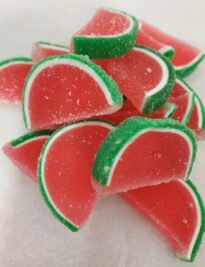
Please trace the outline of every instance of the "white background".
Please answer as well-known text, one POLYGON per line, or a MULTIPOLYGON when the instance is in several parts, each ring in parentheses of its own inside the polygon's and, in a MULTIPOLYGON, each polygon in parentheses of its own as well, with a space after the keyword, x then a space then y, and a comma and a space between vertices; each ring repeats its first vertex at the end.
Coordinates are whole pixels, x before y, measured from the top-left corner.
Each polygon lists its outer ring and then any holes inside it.
MULTIPOLYGON (((179 260, 173 255, 173 250, 167 241, 152 225, 116 196, 106 198, 100 202, 87 225, 79 233, 72 233, 52 217, 40 196, 37 186, 33 183, 8 161, 0 151, 0 267, 119 267, 178 267, 190 265, 179 260)), ((108 6, 124 10, 145 19, 167 31, 196 45, 205 51, 205 14, 205 0, 199 0, 128 0, 112 1, 48 0, 0 0, 0 59, 13 56, 29 56, 32 42, 43 40, 61 44, 68 45, 71 34, 81 26, 89 17, 97 6, 108 6)), ((11 139, 25 133, 20 107, 0 103, 0 146, 11 139)), ((205 143, 200 142, 198 156, 192 175, 193 179, 205 201, 205 143)), ((189 82, 199 93, 205 102, 205 63, 203 63, 197 71, 188 78, 189 82)), ((196 267, 205 267, 205 240, 196 260, 191 266, 196 267)))

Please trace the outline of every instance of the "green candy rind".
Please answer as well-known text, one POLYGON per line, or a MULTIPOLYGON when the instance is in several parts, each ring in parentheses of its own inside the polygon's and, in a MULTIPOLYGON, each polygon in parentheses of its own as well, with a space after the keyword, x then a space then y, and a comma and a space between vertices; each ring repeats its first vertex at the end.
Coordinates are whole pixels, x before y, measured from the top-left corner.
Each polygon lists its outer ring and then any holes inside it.
POLYGON ((201 110, 202 122, 201 126, 200 126, 203 131, 205 128, 205 108, 203 103, 200 97, 195 93, 195 97, 197 100, 199 104, 201 110))
POLYGON ((10 145, 13 147, 17 147, 25 142, 29 141, 27 140, 32 140, 36 138, 37 137, 44 136, 48 136, 52 134, 54 132, 50 130, 42 130, 40 131, 35 131, 31 132, 19 137, 20 138, 15 139, 11 141, 10 140, 10 145))
POLYGON ((29 114, 27 114, 26 108, 26 104, 28 100, 26 97, 26 91, 29 90, 28 84, 30 79, 37 70, 38 73, 38 68, 45 63, 49 61, 53 61, 54 63, 61 59, 70 59, 81 62, 82 63, 92 69, 101 79, 105 84, 111 96, 113 103, 118 106, 122 106, 123 104, 123 99, 122 95, 119 90, 117 85, 113 79, 101 68, 99 66, 92 62, 86 57, 81 55, 69 54, 67 55, 62 55, 45 58, 41 60, 35 65, 33 67, 29 73, 26 79, 24 88, 23 93, 23 106, 22 104, 23 117, 26 128, 28 128, 28 122, 29 114))
POLYGON ((45 202, 54 216, 62 223, 66 226, 73 232, 76 232, 80 229, 69 221, 62 217, 62 216, 58 211, 52 204, 46 192, 44 183, 43 183, 42 166, 44 158, 44 154, 46 150, 48 145, 52 142, 53 137, 61 131, 68 127, 68 129, 71 125, 80 124, 83 122, 86 124, 86 122, 94 122, 99 123, 97 122, 102 122, 108 125, 113 126, 113 124, 107 121, 103 120, 96 120, 92 119, 90 120, 79 121, 77 122, 71 123, 67 125, 60 128, 54 132, 50 136, 45 143, 43 147, 38 161, 38 165, 37 172, 39 189, 42 196, 45 202))
POLYGON ((160 132, 160 129, 175 129, 181 132, 186 135, 192 145, 192 150, 193 152, 188 172, 186 178, 188 178, 190 173, 192 169, 193 163, 196 157, 197 145, 195 137, 192 131, 177 121, 170 119, 162 119, 154 120, 146 118, 135 117, 131 117, 122 122, 120 125, 110 132, 104 141, 101 145, 97 153, 94 161, 94 165, 92 171, 92 175, 97 182, 102 185, 108 186, 109 181, 109 177, 115 161, 121 151, 127 146, 128 146, 130 141, 134 140, 135 136, 139 136, 143 130, 149 130, 158 129, 160 132))
POLYGON ((201 224, 197 239, 196 240, 195 245, 194 245, 190 259, 179 258, 183 261, 188 262, 193 262, 196 256, 198 251, 199 251, 200 245, 202 241, 202 239, 205 229, 205 210, 203 201, 197 189, 193 183, 189 180, 186 181, 186 182, 188 186, 189 186, 191 191, 193 192, 196 197, 197 198, 200 209, 201 215, 201 224))
POLYGON ((170 47, 170 49, 164 52, 160 52, 161 54, 165 56, 170 60, 174 57, 175 53, 174 49, 170 47))
POLYGON ((0 67, 3 67, 11 63, 18 64, 19 62, 32 63, 32 59, 27 57, 15 57, 11 58, 5 59, 1 61, 0 62, 0 67))
POLYGON ((193 93, 191 93, 191 107, 190 108, 184 117, 183 122, 185 125, 189 123, 190 119, 194 106, 194 101, 195 97, 193 93))
POLYGON ((176 105, 175 104, 171 102, 168 102, 163 105, 166 105, 167 109, 167 113, 165 114, 164 118, 172 118, 174 115, 176 111, 176 105))
MULTIPOLYGON (((199 104, 201 111, 202 120, 201 129, 205 129, 205 108, 203 103, 201 99, 194 89, 192 89, 192 88, 186 81, 181 78, 182 77, 177 76, 177 78, 180 82, 181 80, 181 83, 185 85, 185 91, 186 89, 193 93, 194 97, 195 98, 196 98, 199 104)), ((191 114, 190 115, 191 117, 191 114)))
MULTIPOLYGON (((130 31, 124 34, 117 36, 93 36, 95 37, 90 36, 88 37, 84 35, 74 35, 72 39, 73 45, 74 53, 78 54, 87 55, 91 58, 95 59, 96 58, 108 58, 119 57, 129 52, 134 46, 136 41, 136 37, 138 30, 138 23, 135 17, 126 13, 121 11, 117 11, 117 12, 122 14, 123 15, 128 17, 132 20, 133 24, 133 25, 130 31)), ((108 9, 111 11, 116 12, 114 9, 108 9)))
POLYGON ((178 68, 175 69, 177 75, 178 75, 182 78, 184 78, 191 74, 198 66, 205 58, 205 56, 203 53, 198 59, 197 61, 196 61, 192 64, 185 67, 180 68, 176 69, 178 68))
POLYGON ((169 77, 167 82, 163 88, 158 92, 148 97, 145 102, 143 107, 142 108, 141 112, 146 115, 149 115, 164 104, 169 96, 172 89, 174 85, 176 76, 175 73, 175 71, 172 65, 168 59, 163 55, 157 51, 147 47, 137 45, 139 46, 135 46, 136 48, 138 47, 146 50, 152 53, 163 61, 167 67, 169 73, 169 77))

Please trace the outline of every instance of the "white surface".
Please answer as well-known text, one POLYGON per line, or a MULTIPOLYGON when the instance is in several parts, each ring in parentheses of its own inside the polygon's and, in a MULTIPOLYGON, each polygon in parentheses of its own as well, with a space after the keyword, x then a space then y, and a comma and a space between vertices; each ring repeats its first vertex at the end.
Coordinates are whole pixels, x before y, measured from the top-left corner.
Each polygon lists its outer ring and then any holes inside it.
MULTIPOLYGON (((79 233, 72 233, 56 220, 51 215, 41 198, 36 186, 7 160, 0 151, 0 215, 0 267, 104 267, 181 267, 186 266, 201 267, 205 266, 205 240, 202 245, 196 261, 191 265, 180 261, 173 254, 172 248, 156 229, 118 197, 108 197, 100 202, 88 224, 79 233)), ((121 9, 148 20, 171 33, 184 38, 197 45, 205 51, 205 41, 204 37, 205 19, 204 13, 205 7, 205 0, 151 0, 90 1, 68 0, 63 1, 35 0, 20 0, 16 1, 6 0, 0 0, 0 58, 22 55, 29 56, 32 42, 42 40, 51 41, 67 45, 72 32, 80 27, 89 17, 96 6, 103 5, 121 9)), ((0 103, 0 145, 25 132, 20 108, 0 103)), ((200 142, 198 156, 192 176, 195 183, 198 187, 201 194, 205 198, 205 142, 200 142)), ((205 63, 187 80, 196 89, 205 101, 205 63)))

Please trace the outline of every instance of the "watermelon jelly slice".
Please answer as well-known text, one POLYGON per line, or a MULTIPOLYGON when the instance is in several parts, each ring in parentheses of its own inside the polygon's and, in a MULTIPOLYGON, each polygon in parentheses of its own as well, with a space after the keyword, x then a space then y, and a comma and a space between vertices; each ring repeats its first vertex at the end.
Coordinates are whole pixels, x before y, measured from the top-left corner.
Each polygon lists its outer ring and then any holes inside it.
MULTIPOLYGON (((119 124, 126 119, 134 116, 145 117, 145 115, 141 114, 138 110, 134 109, 135 110, 123 110, 128 107, 125 103, 125 107, 123 106, 122 110, 119 111, 115 113, 102 116, 101 119, 109 121, 117 125, 119 124)), ((154 112, 149 116, 147 117, 154 119, 168 118, 172 118, 173 117, 175 112, 176 112, 176 105, 173 103, 168 102, 154 112)), ((127 98, 126 102, 130 102, 127 98)))
POLYGON ((188 115, 187 126, 193 130, 194 130, 196 134, 198 139, 203 139, 203 133, 205 129, 205 109, 203 104, 199 96, 198 95, 185 81, 178 77, 176 81, 175 85, 170 95, 170 101, 172 101, 171 99, 175 98, 176 99, 185 95, 188 94, 190 95, 190 102, 189 106, 191 107, 191 101, 192 95, 194 95, 194 99, 193 108, 189 109, 192 110, 191 114, 187 113, 188 115))
POLYGON ((123 192, 140 187, 158 184, 164 182, 168 182, 175 179, 179 179, 183 180, 187 179, 191 171, 193 163, 195 159, 196 151, 197 147, 195 138, 192 132, 187 128, 177 121, 169 119, 161 119, 156 120, 137 117, 132 117, 123 122, 110 133, 102 144, 96 156, 92 173, 93 177, 94 185, 97 191, 105 193, 116 193, 123 192))
POLYGON ((22 98, 22 93, 25 81, 26 78, 28 74, 32 67, 32 61, 30 58, 22 57, 18 57, 14 58, 11 58, 4 60, 0 62, 0 100, 8 102, 19 102, 22 98))
POLYGON ((56 44, 54 44, 47 42, 41 41, 33 44, 31 57, 33 61, 33 62, 37 62, 42 59, 45 58, 52 56, 62 55, 67 54, 69 53, 69 49, 68 47, 56 44))
POLYGON ((135 44, 136 36, 138 29, 138 25, 137 21, 134 17, 123 12, 112 9, 100 8, 96 12, 92 19, 79 31, 73 35, 70 48, 72 52, 79 54, 87 55, 91 58, 110 58, 122 56, 128 52, 133 48, 135 44))
POLYGON ((180 180, 176 180, 166 184, 165 183, 155 186, 144 187, 139 189, 132 190, 121 194, 121 196, 137 210, 149 219, 167 238, 172 244, 178 257, 186 261, 193 261, 196 255, 200 245, 204 231, 204 222, 205 214, 203 202, 194 185, 189 181, 185 182, 180 180))
POLYGON ((197 94, 195 94, 194 103, 194 107, 189 121, 187 125, 190 128, 195 131, 198 140, 203 139, 205 139, 205 109, 203 104, 201 100, 197 94))
POLYGON ((59 220, 73 231, 76 231, 85 224, 99 197, 93 188, 91 182, 91 171, 95 154, 98 148, 113 126, 111 124, 101 121, 86 121, 82 122, 79 122, 63 127, 52 135, 45 144, 40 157, 38 169, 38 177, 40 190, 45 201, 51 211, 59 220))
POLYGON ((179 39, 165 33, 161 31, 155 27, 151 25, 146 22, 141 20, 140 22, 141 26, 140 30, 154 38, 160 42, 169 45, 174 48, 175 54, 171 61, 175 68, 177 74, 181 76, 182 77, 184 77, 188 75, 194 70, 195 70, 198 65, 204 58, 205 57, 203 53, 197 48, 179 39))
MULTIPOLYGON (((141 45, 149 47, 156 50, 162 54, 170 59, 173 58, 174 54, 174 50, 173 47, 170 46, 160 42, 144 32, 144 31, 139 30, 139 33, 138 31, 136 42, 137 45, 141 45)), ((140 29, 141 26, 139 22, 139 29, 140 29)))
POLYGON ((99 64, 116 82, 118 85, 122 94, 132 101, 133 105, 142 113, 146 115, 150 114, 165 103, 171 91, 175 81, 175 72, 173 68, 168 59, 156 51, 142 46, 136 46, 126 55, 122 57, 114 59, 95 60, 95 63, 99 64))
POLYGON ((38 131, 29 133, 4 145, 3 150, 6 156, 21 170, 35 181, 37 180, 37 172, 36 174, 37 166, 37 161, 38 159, 43 146, 48 137, 51 133, 52 132, 48 130, 44 130, 42 131, 38 131))
POLYGON ((94 116, 113 113, 120 109, 123 103, 122 95, 120 93, 116 84, 101 68, 90 61, 85 57, 71 54, 69 55, 62 55, 54 57, 50 57, 40 61, 35 65, 27 79, 24 90, 23 109, 24 116, 26 127, 30 129, 36 129, 47 128, 52 126, 75 121, 94 116))

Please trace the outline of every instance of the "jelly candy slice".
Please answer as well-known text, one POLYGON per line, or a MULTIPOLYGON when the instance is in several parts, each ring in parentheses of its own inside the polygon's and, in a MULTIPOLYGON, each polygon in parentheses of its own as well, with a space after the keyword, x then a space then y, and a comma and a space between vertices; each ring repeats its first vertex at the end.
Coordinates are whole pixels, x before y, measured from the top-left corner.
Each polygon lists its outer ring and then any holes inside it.
POLYGON ((122 197, 138 211, 139 211, 151 221, 167 238, 172 244, 178 257, 186 261, 193 261, 196 255, 200 245, 204 231, 204 222, 205 214, 203 202, 194 185, 189 181, 185 182, 180 180, 176 180, 166 184, 162 184, 155 186, 144 187, 139 189, 132 190, 121 194, 122 197))
POLYGON ((31 57, 32 59, 35 63, 39 61, 44 58, 48 58, 46 57, 61 55, 70 53, 68 47, 56 44, 49 43, 49 42, 40 41, 33 44, 31 57))
POLYGON ((115 82, 98 66, 82 56, 70 54, 71 55, 62 55, 54 57, 50 57, 40 61, 35 65, 27 79, 24 90, 23 111, 25 124, 28 129, 39 129, 48 128, 55 125, 67 123, 99 115, 107 114, 115 112, 121 108, 123 102, 122 97, 115 82))
POLYGON ((196 142, 195 137, 189 129, 177 121, 169 119, 161 119, 156 120, 137 117, 133 117, 124 121, 112 131, 109 134, 101 146, 96 156, 92 173, 94 178, 93 183, 97 191, 105 193, 116 193, 123 192, 140 187, 147 186, 178 179, 184 180, 189 177, 196 154, 196 142))
POLYGON ((96 203, 98 196, 91 184, 91 172, 94 158, 96 151, 110 130, 114 127, 108 123, 100 121, 85 121, 72 124, 64 127, 55 132, 47 141, 42 151, 39 162, 38 171, 38 178, 40 190, 45 201, 54 216, 73 231, 76 231, 85 224, 96 203))
POLYGON ((123 55, 130 51, 135 45, 136 36, 138 29, 138 25, 137 21, 134 17, 123 12, 112 9, 101 8, 96 11, 94 16, 81 30, 74 34, 72 40, 70 48, 72 52, 83 55, 87 55, 91 58, 109 58, 118 57, 123 55))
POLYGON ((165 103, 173 87, 175 80, 175 73, 173 68, 167 58, 162 55, 158 52, 148 48, 140 46, 136 46, 126 55, 122 57, 114 59, 95 60, 95 63, 99 64, 117 83, 122 94, 132 101, 133 105, 142 113, 146 115, 149 115, 165 103))

